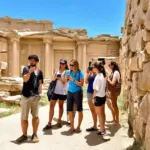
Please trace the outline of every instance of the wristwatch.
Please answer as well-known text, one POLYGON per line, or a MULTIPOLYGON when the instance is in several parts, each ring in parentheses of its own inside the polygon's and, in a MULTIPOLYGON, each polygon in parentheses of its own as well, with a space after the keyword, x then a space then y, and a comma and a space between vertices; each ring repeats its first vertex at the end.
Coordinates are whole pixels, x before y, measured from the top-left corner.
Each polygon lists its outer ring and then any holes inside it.
POLYGON ((75 82, 75 79, 72 81, 75 82))

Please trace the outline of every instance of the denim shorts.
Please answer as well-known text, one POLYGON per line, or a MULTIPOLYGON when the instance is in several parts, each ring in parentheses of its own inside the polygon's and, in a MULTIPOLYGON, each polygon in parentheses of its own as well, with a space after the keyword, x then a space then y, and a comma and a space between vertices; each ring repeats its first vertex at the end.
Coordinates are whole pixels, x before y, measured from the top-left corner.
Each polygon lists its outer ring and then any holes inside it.
POLYGON ((83 110, 83 91, 78 91, 74 93, 68 92, 67 99, 67 112, 73 112, 73 108, 74 104, 76 104, 77 110, 78 112, 82 112, 83 110))
POLYGON ((92 101, 93 95, 92 93, 87 93, 87 97, 88 101, 92 101))

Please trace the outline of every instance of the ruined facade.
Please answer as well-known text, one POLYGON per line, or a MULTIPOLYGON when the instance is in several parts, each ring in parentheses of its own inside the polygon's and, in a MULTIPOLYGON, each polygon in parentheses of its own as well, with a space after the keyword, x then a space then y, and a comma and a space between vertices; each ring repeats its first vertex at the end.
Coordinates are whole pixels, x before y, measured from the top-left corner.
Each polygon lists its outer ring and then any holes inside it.
POLYGON ((119 57, 120 40, 118 37, 109 35, 100 35, 94 38, 87 37, 87 31, 84 29, 75 29, 65 28, 53 29, 53 22, 44 20, 39 21, 31 20, 14 19, 7 17, 3 17, 5 18, 0 18, 0 61, 9 63, 8 64, 7 72, 4 76, 17 77, 21 76, 21 72, 22 68, 28 64, 28 60, 27 59, 28 55, 33 54, 37 54, 40 58, 39 67, 43 70, 45 78, 50 78, 54 70, 54 69, 58 68, 59 64, 59 58, 65 58, 69 61, 73 58, 78 59, 81 68, 84 72, 88 66, 89 60, 90 62, 93 58, 100 57, 119 57))
POLYGON ((150 76, 150 0, 127 0, 127 5, 125 19, 125 25, 122 29, 122 48, 120 52, 120 59, 122 66, 121 65, 122 71, 124 100, 129 104, 129 126, 130 124, 129 133, 131 137, 134 133, 137 140, 142 145, 142 149, 150 150, 150 94, 150 82, 149 84, 150 76))

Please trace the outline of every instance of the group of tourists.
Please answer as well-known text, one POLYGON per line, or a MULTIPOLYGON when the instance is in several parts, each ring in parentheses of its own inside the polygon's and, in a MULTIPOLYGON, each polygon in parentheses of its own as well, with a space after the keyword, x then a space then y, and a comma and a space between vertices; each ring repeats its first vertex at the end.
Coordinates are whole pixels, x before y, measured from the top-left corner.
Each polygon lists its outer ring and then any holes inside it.
MULTIPOLYGON (((49 119, 47 124, 43 129, 43 131, 49 130, 53 128, 52 123, 54 112, 55 106, 58 100, 59 110, 57 124, 58 127, 62 127, 62 118, 64 111, 64 103, 67 99, 67 120, 70 126, 69 133, 80 132, 83 118, 83 90, 84 82, 88 84, 87 91, 87 98, 89 107, 92 115, 93 121, 93 126, 85 130, 88 132, 94 131, 98 131, 97 135, 102 135, 102 136, 106 134, 105 125, 106 118, 105 111, 105 104, 106 102, 112 113, 113 118, 112 122, 119 125, 119 112, 117 104, 117 98, 120 94, 121 88, 121 76, 117 62, 112 62, 108 65, 111 71, 110 77, 105 70, 105 59, 101 59, 100 61, 94 63, 90 63, 84 78, 84 73, 80 70, 78 61, 74 59, 69 63, 69 68, 66 60, 62 58, 60 61, 60 67, 55 70, 51 83, 50 83, 47 95, 50 103, 49 119), (75 129, 74 122, 75 114, 76 110, 78 113, 78 124, 75 129), (97 118, 99 122, 97 125, 97 118), (99 125, 100 129, 98 129, 98 125, 99 125)), ((29 113, 30 109, 33 117, 32 121, 33 131, 32 139, 35 143, 40 141, 37 135, 38 126, 39 124, 39 120, 38 113, 40 96, 42 92, 43 77, 43 73, 37 66, 39 59, 37 55, 30 55, 28 58, 29 62, 29 66, 24 67, 22 74, 23 76, 24 84, 23 82, 22 98, 20 102, 21 106, 21 124, 23 135, 16 140, 17 143, 21 143, 27 140, 28 118, 29 113)))

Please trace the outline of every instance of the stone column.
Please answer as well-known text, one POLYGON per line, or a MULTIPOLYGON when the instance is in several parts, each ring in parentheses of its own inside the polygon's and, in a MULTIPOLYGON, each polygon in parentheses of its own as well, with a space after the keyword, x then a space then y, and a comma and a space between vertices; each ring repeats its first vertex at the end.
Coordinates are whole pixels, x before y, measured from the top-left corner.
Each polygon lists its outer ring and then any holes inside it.
POLYGON ((78 46, 77 51, 77 60, 79 64, 81 70, 82 68, 82 44, 78 42, 77 45, 78 46))
POLYGON ((54 62, 53 63, 54 59, 52 45, 52 40, 51 39, 47 39, 46 37, 46 39, 44 38, 43 40, 45 44, 45 70, 44 68, 45 72, 45 78, 51 79, 50 78, 52 75, 53 70, 53 66, 54 62))
POLYGON ((84 73, 86 72, 87 64, 87 44, 89 43, 85 42, 78 42, 78 60, 80 67, 84 73))
POLYGON ((8 75, 12 77, 19 77, 20 75, 20 68, 21 70, 20 66, 20 62, 19 55, 20 57, 19 46, 19 39, 18 37, 16 38, 11 38, 10 43, 11 41, 11 46, 9 50, 9 58, 8 63, 9 67, 8 65, 9 70, 8 71, 8 75))
POLYGON ((76 59, 76 47, 73 51, 73 59, 76 59))
POLYGON ((87 65, 87 43, 84 43, 83 46, 83 64, 82 69, 84 73, 86 73, 87 65))

